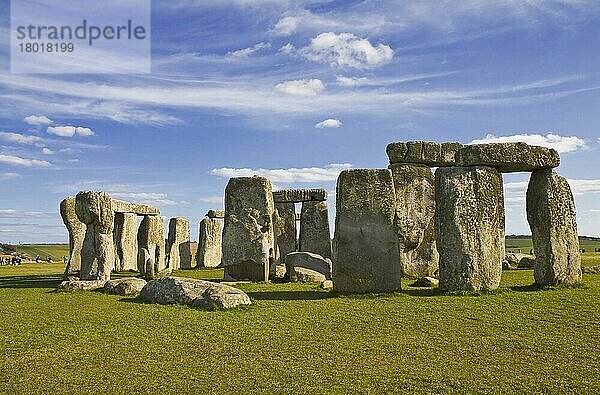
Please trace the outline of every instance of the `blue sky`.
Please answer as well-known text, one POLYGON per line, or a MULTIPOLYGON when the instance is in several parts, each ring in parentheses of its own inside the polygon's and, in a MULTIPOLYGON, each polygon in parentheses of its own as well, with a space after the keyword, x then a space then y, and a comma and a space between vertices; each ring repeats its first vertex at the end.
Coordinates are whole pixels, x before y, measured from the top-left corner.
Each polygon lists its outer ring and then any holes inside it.
MULTIPOLYGON (((126 200, 156 204, 166 217, 185 216, 192 222, 192 238, 197 240, 197 223, 210 208, 222 208, 222 196, 228 177, 258 173, 270 177, 276 188, 321 187, 333 192, 337 175, 344 168, 386 168, 385 146, 392 141, 426 140, 459 142, 521 140, 559 149, 563 161, 557 172, 570 180, 575 194, 580 234, 600 236, 600 176, 594 169, 599 168, 600 80, 600 5, 597 1, 575 0, 426 1, 226 0, 177 0, 152 3, 152 74, 10 74, 9 1, 0 2, 0 242, 65 242, 67 236, 57 211, 62 198, 85 189, 102 190, 126 200)), ((505 175, 507 233, 529 233, 524 210, 524 196, 528 174, 505 175)))

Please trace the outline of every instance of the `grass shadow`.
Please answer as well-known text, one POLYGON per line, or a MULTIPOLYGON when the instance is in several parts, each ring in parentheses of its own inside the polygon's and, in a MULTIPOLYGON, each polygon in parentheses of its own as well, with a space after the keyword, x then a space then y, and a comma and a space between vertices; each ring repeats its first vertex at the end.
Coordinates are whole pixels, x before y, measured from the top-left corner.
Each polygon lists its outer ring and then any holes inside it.
POLYGON ((256 292, 246 292, 251 299, 256 300, 281 300, 279 301, 288 300, 317 300, 331 298, 333 293, 316 290, 311 291, 278 291, 256 292))
POLYGON ((436 287, 435 288, 431 287, 433 288, 413 288, 403 289, 399 292, 412 296, 421 297, 426 297, 437 296, 443 294, 443 293, 440 289, 436 287))
POLYGON ((0 289, 36 288, 56 288, 62 280, 62 276, 42 275, 31 275, 29 276, 18 276, 0 277, 0 289))

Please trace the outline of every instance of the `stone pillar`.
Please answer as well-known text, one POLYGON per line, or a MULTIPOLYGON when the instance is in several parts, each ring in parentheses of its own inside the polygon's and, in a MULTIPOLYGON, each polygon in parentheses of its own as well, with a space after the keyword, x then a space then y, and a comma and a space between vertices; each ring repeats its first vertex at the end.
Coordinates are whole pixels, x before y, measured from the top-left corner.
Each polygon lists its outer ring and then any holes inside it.
POLYGON ((576 211, 573 196, 569 185, 566 179, 558 175, 551 169, 533 171, 529 183, 527 193, 527 218, 531 228, 535 257, 534 276, 536 284, 543 285, 574 284, 581 282, 581 261, 576 219, 576 211))
POLYGON ((162 217, 157 215, 146 215, 140 224, 137 235, 138 247, 138 271, 143 275, 150 274, 146 266, 148 259, 147 255, 152 258, 154 265, 153 273, 159 273, 165 271, 166 267, 165 260, 165 246, 164 223, 162 217))
POLYGON ((325 258, 332 258, 331 236, 330 232, 327 201, 306 201, 302 203, 299 242, 299 251, 310 252, 320 255, 325 258))
POLYGON ((190 227, 188 219, 179 217, 177 218, 171 218, 169 222, 168 242, 167 245, 168 262, 170 270, 184 269, 188 269, 192 268, 192 263, 190 235, 190 227))
POLYGON ((252 281, 268 281, 270 274, 275 272, 275 238, 273 228, 274 207, 271 182, 267 179, 262 177, 255 176, 230 179, 225 191, 225 218, 223 234, 223 262, 226 278, 243 279, 248 279, 252 281))
POLYGON ((400 289, 400 274, 398 237, 393 224, 395 213, 395 198, 394 185, 391 171, 387 169, 373 169, 369 170, 346 170, 341 173, 337 182, 337 190, 333 269, 334 290, 345 292, 388 292, 400 289))
POLYGON ((196 256, 197 267, 218 267, 221 263, 222 255, 221 224, 220 220, 215 218, 206 217, 200 222, 199 229, 199 239, 198 248, 196 256))
POLYGON ((137 270, 137 215, 133 213, 115 213, 114 226, 114 240, 116 248, 116 270, 118 271, 137 270))
POLYGON ((439 258, 435 244, 435 231, 434 216, 435 212, 434 179, 433 174, 428 166, 416 164, 403 164, 397 163, 389 166, 393 176, 396 196, 396 211, 395 224, 398 234, 400 249, 400 260, 402 275, 410 277, 420 277, 431 276, 438 270, 439 258))
POLYGON ((296 221, 295 204, 292 202, 287 202, 283 203, 274 203, 278 214, 278 220, 275 229, 277 244, 280 256, 280 264, 285 264, 285 258, 287 254, 296 251, 296 221))
POLYGON ((106 281, 110 280, 110 274, 115 264, 115 260, 113 236, 114 216, 112 208, 111 197, 107 194, 103 192, 79 192, 76 197, 76 203, 75 205, 77 218, 86 225, 86 231, 81 252, 81 263, 80 276, 81 280, 91 280, 106 281))
POLYGON ((81 265, 81 252, 86 230, 85 224, 80 221, 76 214, 75 205, 76 207, 76 200, 75 196, 69 196, 60 203, 60 214, 69 234, 69 259, 64 274, 65 278, 72 276, 79 276, 81 265))
POLYGON ((502 268, 502 262, 505 255, 504 207, 502 175, 491 167, 451 167, 437 169, 435 175, 435 217, 437 246, 440 256, 440 288, 446 290, 493 290, 499 286, 502 268))

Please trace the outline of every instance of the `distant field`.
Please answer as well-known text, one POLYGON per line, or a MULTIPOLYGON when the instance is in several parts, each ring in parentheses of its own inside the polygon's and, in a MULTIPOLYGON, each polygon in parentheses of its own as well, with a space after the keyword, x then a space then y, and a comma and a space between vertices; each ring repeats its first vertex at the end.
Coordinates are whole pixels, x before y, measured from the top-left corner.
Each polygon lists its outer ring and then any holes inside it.
MULTIPOLYGON (((531 238, 514 238, 506 237, 506 249, 522 249, 522 253, 529 253, 529 250, 533 248, 532 242, 531 238)), ((594 252, 594 248, 600 248, 600 241, 580 240, 580 248, 584 249, 588 252, 594 252)))
POLYGON ((39 255, 43 260, 48 256, 52 257, 54 262, 62 262, 62 256, 69 256, 69 246, 66 244, 51 244, 47 245, 37 244, 24 244, 22 245, 16 245, 14 246, 19 253, 27 254, 31 259, 35 259, 36 255, 39 255))

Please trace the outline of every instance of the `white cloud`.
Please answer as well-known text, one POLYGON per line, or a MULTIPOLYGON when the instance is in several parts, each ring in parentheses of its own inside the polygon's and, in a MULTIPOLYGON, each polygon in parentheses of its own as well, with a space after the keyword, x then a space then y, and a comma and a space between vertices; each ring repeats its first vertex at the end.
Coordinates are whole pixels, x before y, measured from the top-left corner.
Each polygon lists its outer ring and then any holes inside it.
POLYGON ((251 47, 246 48, 230 52, 228 55, 231 57, 236 58, 246 58, 258 51, 262 50, 263 49, 267 49, 271 47, 270 43, 261 42, 251 47))
POLYGON ((7 155, 0 155, 0 163, 3 163, 16 166, 31 167, 50 167, 51 163, 41 160, 31 159, 27 159, 15 156, 7 155))
POLYGON ((180 204, 187 204, 187 202, 180 201, 176 201, 169 199, 167 195, 163 193, 152 193, 142 192, 138 193, 118 192, 110 192, 111 197, 118 199, 122 199, 126 200, 140 203, 144 203, 153 205, 172 206, 180 204))
POLYGON ((311 43, 306 47, 299 49, 298 53, 305 58, 312 61, 326 63, 336 67, 350 67, 360 69, 370 69, 382 66, 390 62, 393 58, 394 52, 390 46, 381 44, 374 46, 366 39, 358 37, 350 33, 344 33, 338 34, 331 32, 320 34, 311 40, 311 43))
POLYGON ((297 17, 291 16, 287 16, 280 19, 271 30, 270 33, 276 36, 288 36, 292 34, 297 30, 299 21, 297 17))
POLYGON ((62 126, 48 127, 47 130, 48 133, 63 137, 72 137, 76 134, 80 136, 91 136, 95 134, 90 128, 84 127, 77 127, 68 125, 66 126, 62 126))
POLYGON ((340 120, 336 119, 327 119, 323 121, 316 124, 315 127, 320 129, 327 128, 338 128, 342 126, 343 124, 340 120))
POLYGON ((27 135, 9 132, 0 132, 0 138, 6 141, 22 144, 32 144, 44 141, 43 139, 37 136, 27 135))
POLYGON ((31 115, 24 118, 23 121, 28 124, 34 126, 44 126, 52 124, 53 122, 52 120, 45 116, 37 115, 31 115))
POLYGON ((541 146, 555 149, 560 153, 564 153, 573 152, 587 147, 586 142, 582 139, 575 136, 566 137, 551 133, 550 133, 545 136, 538 134, 521 134, 506 136, 496 136, 492 134, 488 134, 484 139, 473 140, 471 144, 495 143, 514 142, 525 142, 532 145, 541 146))
POLYGON ((53 155, 54 153, 54 151, 46 147, 45 146, 42 150, 42 154, 47 155, 53 155))
POLYGON ((0 218, 43 218, 54 217, 58 214, 55 213, 47 212, 23 211, 12 209, 0 209, 0 218))
POLYGON ((228 178, 239 177, 250 177, 257 175, 265 177, 273 182, 288 183, 320 182, 335 181, 341 171, 352 168, 351 164, 345 163, 343 164, 331 164, 325 167, 296 168, 282 169, 263 169, 237 168, 222 168, 210 170, 210 174, 220 177, 228 178))
POLYGON ((568 179, 569 184, 574 195, 581 195, 589 193, 600 193, 600 179, 592 180, 568 179))
POLYGON ((16 178, 20 176, 20 174, 19 173, 9 172, 2 172, 4 173, 0 173, 0 181, 3 181, 16 178))
POLYGON ((224 201, 224 197, 222 196, 211 196, 207 197, 204 197, 199 199, 200 202, 212 204, 218 204, 223 205, 224 201))
POLYGON ((295 50, 295 46, 290 43, 288 43, 280 48, 280 51, 285 54, 292 54, 295 50))
POLYGON ((322 92, 325 88, 321 80, 317 79, 304 79, 302 80, 294 80, 280 83, 275 86, 275 89, 281 92, 292 95, 297 96, 315 96, 322 92))
POLYGON ((364 77, 353 77, 337 76, 336 79, 339 85, 345 87, 355 87, 360 86, 367 85, 371 82, 368 78, 364 77))

